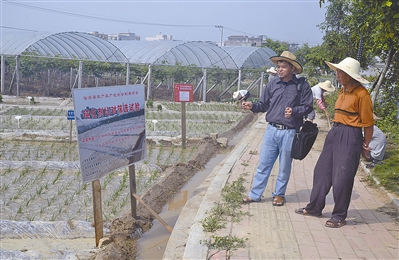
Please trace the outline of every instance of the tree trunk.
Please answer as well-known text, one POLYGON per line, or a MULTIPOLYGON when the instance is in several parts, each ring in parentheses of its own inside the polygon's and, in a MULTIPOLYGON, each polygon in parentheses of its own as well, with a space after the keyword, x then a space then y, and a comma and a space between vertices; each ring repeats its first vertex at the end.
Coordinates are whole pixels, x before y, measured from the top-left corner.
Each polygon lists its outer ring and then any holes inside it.
POLYGON ((393 57, 395 53, 396 52, 392 46, 391 47, 388 54, 388 56, 383 70, 381 73, 376 85, 375 86, 374 91, 374 95, 372 95, 372 103, 374 107, 374 105, 380 88, 387 72, 391 63, 393 57))

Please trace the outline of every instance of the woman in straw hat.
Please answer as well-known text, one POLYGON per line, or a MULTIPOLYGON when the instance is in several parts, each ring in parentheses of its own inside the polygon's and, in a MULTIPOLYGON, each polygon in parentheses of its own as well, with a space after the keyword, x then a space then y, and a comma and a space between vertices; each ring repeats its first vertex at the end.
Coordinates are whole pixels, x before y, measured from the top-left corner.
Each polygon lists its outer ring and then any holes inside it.
MULTIPOLYGON (((320 109, 323 110, 326 115, 327 119, 329 116, 327 109, 327 105, 325 101, 324 94, 326 92, 334 92, 336 88, 332 85, 330 80, 326 80, 325 82, 321 82, 317 85, 311 88, 312 89, 313 97, 317 104, 320 109)), ((313 122, 315 118, 315 112, 314 110, 306 116, 306 120, 313 122)))
POLYGON ((271 67, 269 70, 268 68, 266 72, 270 73, 269 74, 268 78, 268 82, 272 81, 273 80, 278 78, 277 72, 275 68, 276 67, 271 67))
POLYGON ((338 228, 345 225, 353 187, 354 179, 359 164, 360 156, 362 149, 367 149, 373 134, 373 128, 374 122, 372 108, 372 102, 369 93, 362 83, 367 83, 369 82, 359 75, 360 68, 360 64, 357 60, 348 57, 337 64, 326 62, 327 65, 336 72, 337 82, 343 86, 339 92, 335 107, 334 123, 332 128, 327 135, 322 152, 315 166, 313 180, 313 186, 310 197, 310 201, 305 208, 297 209, 295 212, 299 214, 320 217, 325 206, 326 196, 329 192, 331 187, 333 192, 334 206, 331 218, 326 222, 325 227, 338 228), (364 140, 362 133, 362 127, 364 130, 364 140))
POLYGON ((250 94, 250 92, 246 90, 240 90, 233 93, 233 99, 234 99, 238 102, 245 101, 249 98, 250 94))
POLYGON ((242 108, 256 113, 261 112, 266 112, 266 121, 269 123, 266 128, 261 146, 259 161, 254 179, 252 188, 247 196, 243 198, 243 202, 247 203, 260 201, 267 184, 272 169, 278 156, 279 158, 279 170, 274 191, 272 192, 274 206, 283 206, 285 202, 285 194, 291 171, 292 158, 291 155, 292 143, 297 129, 301 127, 303 123, 303 117, 313 109, 312 103, 313 103, 312 93, 309 85, 306 81, 302 85, 302 90, 298 93, 297 86, 300 80, 294 75, 302 73, 302 67, 298 62, 293 54, 285 50, 280 56, 270 57, 271 61, 277 65, 277 71, 279 78, 268 82, 262 93, 260 100, 256 103, 248 102, 242 102, 242 108))

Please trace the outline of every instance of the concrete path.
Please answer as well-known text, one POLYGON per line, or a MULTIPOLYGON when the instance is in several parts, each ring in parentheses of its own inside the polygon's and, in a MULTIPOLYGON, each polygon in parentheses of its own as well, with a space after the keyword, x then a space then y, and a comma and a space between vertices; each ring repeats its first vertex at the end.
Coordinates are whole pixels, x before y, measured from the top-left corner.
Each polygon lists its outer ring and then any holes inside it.
MULTIPOLYGON (((322 218, 309 217, 296 214, 294 210, 308 204, 312 183, 313 169, 321 151, 328 128, 327 121, 320 119, 316 119, 320 132, 315 144, 308 156, 302 161, 294 160, 291 177, 286 194, 286 204, 280 208, 272 205, 272 192, 274 188, 278 162, 269 179, 268 185, 260 202, 243 205, 242 210, 251 214, 238 223, 229 223, 225 229, 217 232, 219 236, 234 235, 241 238, 247 238, 245 247, 232 252, 231 259, 399 259, 399 235, 398 218, 395 219, 386 213, 396 213, 398 202, 394 195, 384 193, 378 188, 372 188, 367 185, 367 175, 361 166, 356 177, 346 226, 337 229, 325 228, 325 223, 331 216, 333 201, 331 191, 327 197, 327 202, 322 218)), ((208 250, 200 241, 209 239, 212 234, 203 231, 200 221, 206 216, 206 212, 212 208, 220 199, 221 190, 227 182, 235 181, 241 174, 247 173, 245 185, 248 191, 251 187, 252 181, 259 158, 260 146, 267 123, 266 124, 263 113, 247 133, 245 137, 235 148, 227 158, 217 167, 196 191, 194 196, 188 200, 175 225, 162 259, 226 259, 225 251, 208 250)))

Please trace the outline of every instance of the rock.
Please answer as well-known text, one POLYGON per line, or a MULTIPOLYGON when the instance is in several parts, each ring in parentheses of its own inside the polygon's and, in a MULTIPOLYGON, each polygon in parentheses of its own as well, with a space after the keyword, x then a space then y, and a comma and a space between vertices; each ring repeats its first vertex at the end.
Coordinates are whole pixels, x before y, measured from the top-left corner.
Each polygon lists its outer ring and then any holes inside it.
POLYGON ((220 146, 224 148, 227 147, 228 143, 228 139, 226 138, 219 138, 215 140, 221 145, 220 146))
POLYGON ((100 239, 99 242, 98 248, 101 248, 106 246, 110 244, 111 242, 112 244, 112 242, 111 238, 107 237, 104 237, 100 239))

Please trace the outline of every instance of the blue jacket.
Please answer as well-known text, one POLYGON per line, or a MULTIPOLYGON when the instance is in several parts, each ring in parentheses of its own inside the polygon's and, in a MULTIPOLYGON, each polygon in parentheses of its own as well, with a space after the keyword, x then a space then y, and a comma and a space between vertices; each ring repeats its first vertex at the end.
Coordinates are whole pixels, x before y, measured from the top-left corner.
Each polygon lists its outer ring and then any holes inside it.
POLYGON ((298 91, 297 86, 300 80, 294 75, 292 80, 288 82, 284 82, 279 78, 273 80, 267 84, 263 91, 259 101, 254 103, 251 111, 255 113, 262 112, 266 112, 266 122, 282 124, 288 127, 299 129, 303 124, 303 117, 308 114, 313 110, 313 95, 309 84, 304 80, 300 91, 298 91), (285 110, 288 106, 292 108, 292 113, 290 118, 285 118, 285 110))

